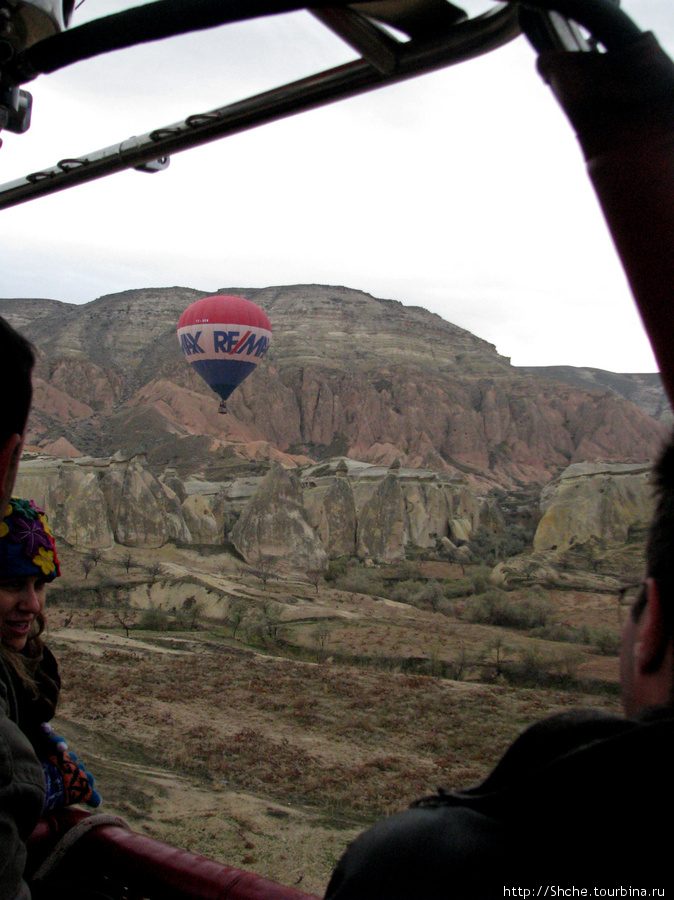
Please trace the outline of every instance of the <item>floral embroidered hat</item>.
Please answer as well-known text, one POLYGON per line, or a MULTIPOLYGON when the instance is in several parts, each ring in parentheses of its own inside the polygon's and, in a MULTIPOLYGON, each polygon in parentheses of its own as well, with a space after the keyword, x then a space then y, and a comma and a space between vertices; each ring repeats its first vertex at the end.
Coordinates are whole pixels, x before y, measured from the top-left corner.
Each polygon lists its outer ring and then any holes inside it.
POLYGON ((13 576, 34 575, 42 577, 48 582, 61 575, 54 537, 49 526, 46 514, 31 500, 12 498, 9 505, 7 514, 0 524, 0 578, 13 576))

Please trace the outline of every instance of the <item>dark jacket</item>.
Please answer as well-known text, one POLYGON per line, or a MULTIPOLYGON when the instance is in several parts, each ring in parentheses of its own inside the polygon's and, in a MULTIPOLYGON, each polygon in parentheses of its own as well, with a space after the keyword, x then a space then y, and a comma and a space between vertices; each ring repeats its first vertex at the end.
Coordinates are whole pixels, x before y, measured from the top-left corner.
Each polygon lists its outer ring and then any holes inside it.
POLYGON ((11 714, 21 730, 28 738, 40 759, 47 758, 53 751, 53 743, 46 738, 41 725, 51 721, 56 711, 61 683, 57 661, 48 647, 44 646, 42 650, 42 658, 33 676, 36 684, 37 694, 26 686, 14 671, 11 675, 15 705, 11 714))
POLYGON ((434 795, 375 825, 352 843, 336 867, 326 893, 327 900, 362 900, 380 897, 389 900, 485 900, 526 894, 504 892, 504 888, 527 889, 544 896, 563 896, 551 890, 563 886, 598 888, 626 886, 663 889, 670 879, 672 837, 668 821, 674 798, 674 709, 662 709, 634 721, 591 711, 578 711, 549 718, 529 728, 512 744, 485 782, 472 789, 434 795))
POLYGON ((0 897, 4 900, 25 900, 31 896, 23 879, 26 857, 25 841, 33 830, 42 812, 45 798, 45 782, 42 767, 29 740, 19 726, 19 704, 13 679, 2 657, 0 657, 0 897))

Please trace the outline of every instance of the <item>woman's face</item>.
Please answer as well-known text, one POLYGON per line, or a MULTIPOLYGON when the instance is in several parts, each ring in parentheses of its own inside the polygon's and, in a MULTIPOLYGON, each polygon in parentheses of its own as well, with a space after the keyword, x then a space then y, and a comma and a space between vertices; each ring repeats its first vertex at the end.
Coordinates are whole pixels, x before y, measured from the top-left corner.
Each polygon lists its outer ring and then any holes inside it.
POLYGON ((44 577, 33 575, 0 578, 0 640, 3 645, 15 651, 21 651, 25 646, 34 620, 44 607, 46 594, 46 583, 44 577))

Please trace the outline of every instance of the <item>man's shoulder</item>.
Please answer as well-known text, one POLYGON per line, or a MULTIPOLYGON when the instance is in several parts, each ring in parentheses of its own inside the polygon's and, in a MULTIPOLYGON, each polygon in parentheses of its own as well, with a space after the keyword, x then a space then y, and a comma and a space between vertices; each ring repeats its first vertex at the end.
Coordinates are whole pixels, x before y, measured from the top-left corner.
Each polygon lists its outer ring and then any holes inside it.
POLYGON ((672 710, 663 708, 637 720, 585 711, 543 720, 515 741, 489 778, 471 796, 475 807, 494 815, 525 850, 522 856, 514 847, 512 867, 523 872, 537 869, 541 877, 562 867, 568 878, 593 875, 598 884, 639 875, 640 860, 649 855, 655 872, 670 863, 669 836, 653 811, 659 806, 667 810, 674 802, 674 716, 672 710))
MULTIPOLYGON (((363 900, 367 897, 408 898, 502 898, 505 879, 515 878, 591 874, 601 879, 631 873, 636 849, 656 839, 652 806, 659 795, 667 807, 674 801, 674 777, 670 761, 674 752, 674 711, 663 709, 637 721, 592 710, 578 710, 544 719, 527 729, 511 744, 493 771, 481 784, 466 790, 442 791, 416 802, 410 809, 375 824, 352 843, 335 870, 326 895, 329 900, 363 900), (632 766, 635 773, 644 773, 637 790, 625 787, 633 783, 632 766)), ((664 846, 655 850, 664 858, 664 846)))
POLYGON ((630 770, 638 771, 644 789, 652 790, 657 783, 665 794, 674 791, 674 768, 671 763, 674 746, 674 710, 662 708, 639 719, 630 719, 593 710, 579 710, 550 717, 540 721, 523 732, 508 748, 496 766, 483 782, 475 787, 449 795, 454 803, 466 803, 474 808, 509 822, 528 816, 534 817, 553 805, 560 815, 573 815, 579 804, 595 803, 609 813, 617 805, 624 810, 643 801, 644 791, 624 793, 624 784, 630 779, 630 770))
POLYGON ((349 847, 334 872, 326 893, 327 900, 370 900, 374 897, 385 897, 389 900, 409 900, 412 896, 430 900, 465 900, 478 897, 487 900, 503 894, 493 888, 493 871, 502 869, 504 861, 504 838, 500 824, 492 818, 466 807, 438 806, 414 807, 382 820, 359 836, 349 847))
POLYGON ((485 796, 527 782, 544 778, 549 768, 562 766, 592 748, 606 752, 619 740, 641 729, 639 722, 594 709, 576 709, 542 719, 527 728, 510 744, 493 770, 481 784, 464 792, 458 792, 463 796, 485 796))

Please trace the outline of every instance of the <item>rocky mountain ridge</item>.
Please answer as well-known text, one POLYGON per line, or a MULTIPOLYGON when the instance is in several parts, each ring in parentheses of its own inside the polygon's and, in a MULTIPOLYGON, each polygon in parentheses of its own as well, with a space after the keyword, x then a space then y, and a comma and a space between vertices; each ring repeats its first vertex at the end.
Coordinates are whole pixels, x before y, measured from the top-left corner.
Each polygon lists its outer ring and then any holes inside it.
POLYGON ((563 382, 577 388, 603 392, 608 391, 627 400, 637 406, 653 418, 670 428, 674 422, 674 414, 663 387, 659 373, 616 373, 589 367, 550 366, 548 367, 521 367, 526 371, 538 377, 544 377, 563 382))
POLYGON ((170 464, 184 476, 195 473, 218 478, 245 467, 266 470, 273 458, 291 465, 342 456, 387 466, 399 459, 405 466, 464 476, 486 485, 544 484, 570 464, 601 459, 625 462, 653 460, 665 435, 665 427, 606 388, 585 390, 515 369, 492 345, 424 310, 341 287, 302 285, 259 289, 225 288, 220 292, 244 295, 263 307, 273 322, 272 348, 266 360, 232 397, 227 417, 217 415, 217 398, 187 365, 178 350, 175 329, 180 312, 205 293, 187 288, 143 289, 102 297, 80 307, 51 300, 0 300, 0 313, 25 333, 39 349, 29 440, 41 452, 61 456, 147 453, 148 466, 159 473, 170 464))

